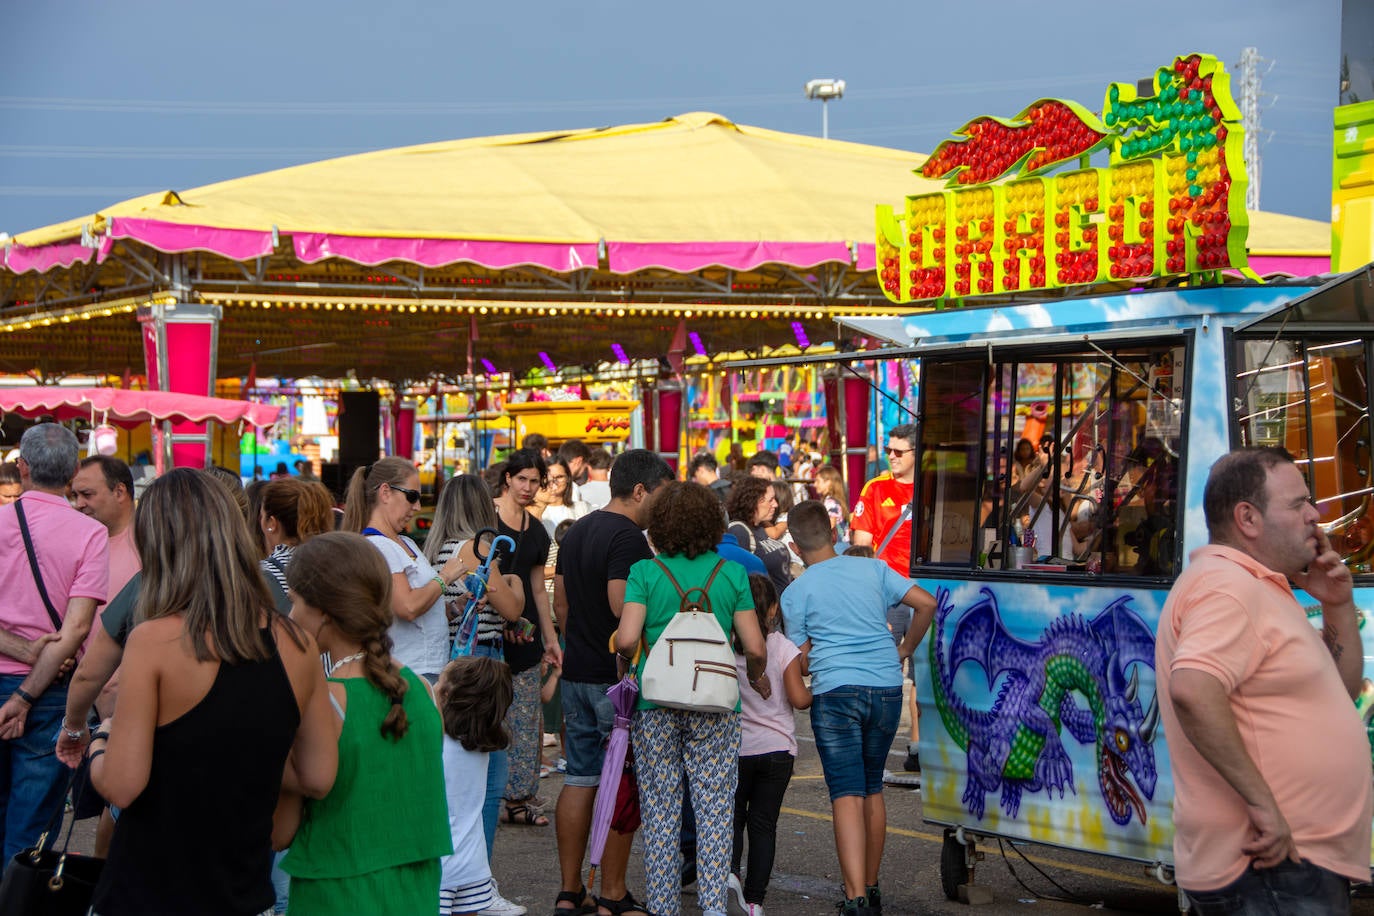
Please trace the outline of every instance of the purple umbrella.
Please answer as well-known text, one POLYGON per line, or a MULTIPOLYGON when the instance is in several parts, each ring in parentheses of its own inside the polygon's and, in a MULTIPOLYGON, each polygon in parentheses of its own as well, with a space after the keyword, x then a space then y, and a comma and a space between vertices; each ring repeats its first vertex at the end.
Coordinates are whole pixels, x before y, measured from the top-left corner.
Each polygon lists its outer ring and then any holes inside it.
POLYGON ((614 724, 609 737, 594 806, 589 841, 590 871, 586 887, 593 887, 597 869, 600 863, 615 809, 630 738, 629 732, 639 691, 636 681, 628 674, 607 690, 607 696, 611 699, 615 713, 614 724))

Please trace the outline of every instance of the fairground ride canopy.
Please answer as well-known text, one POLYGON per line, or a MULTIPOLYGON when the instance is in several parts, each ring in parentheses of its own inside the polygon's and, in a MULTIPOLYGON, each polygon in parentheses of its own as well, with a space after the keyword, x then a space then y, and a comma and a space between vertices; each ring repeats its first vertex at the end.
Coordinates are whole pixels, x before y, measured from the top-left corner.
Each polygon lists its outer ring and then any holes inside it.
MULTIPOLYGON (((402 381, 549 366, 590 369, 648 358, 744 351, 761 355, 782 345, 835 339, 835 320, 857 314, 910 312, 885 300, 874 276, 873 204, 942 186, 915 173, 926 157, 910 152, 782 133, 733 123, 717 114, 691 113, 649 124, 458 140, 357 155, 254 175, 189 190, 146 195, 64 223, 18 234, 4 248, 0 277, 0 371, 40 375, 137 371, 145 363, 137 312, 189 304, 219 312, 217 375, 344 376, 402 381)), ((1317 273, 1330 248, 1326 223, 1251 213, 1251 264, 1259 270, 1317 273)))

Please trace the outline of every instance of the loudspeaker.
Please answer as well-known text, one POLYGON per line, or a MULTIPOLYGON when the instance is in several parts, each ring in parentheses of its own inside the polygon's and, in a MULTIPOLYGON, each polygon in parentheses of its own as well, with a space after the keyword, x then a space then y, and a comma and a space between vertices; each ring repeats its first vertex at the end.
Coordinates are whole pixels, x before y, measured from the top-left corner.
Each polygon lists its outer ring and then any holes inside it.
POLYGON ((320 470, 320 481, 326 487, 339 503, 343 503, 348 480, 343 475, 343 468, 339 462, 322 462, 320 470))
POLYGON ((380 455, 380 397, 376 391, 341 392, 338 419, 339 447, 339 460, 342 482, 345 487, 356 468, 375 462, 380 455))

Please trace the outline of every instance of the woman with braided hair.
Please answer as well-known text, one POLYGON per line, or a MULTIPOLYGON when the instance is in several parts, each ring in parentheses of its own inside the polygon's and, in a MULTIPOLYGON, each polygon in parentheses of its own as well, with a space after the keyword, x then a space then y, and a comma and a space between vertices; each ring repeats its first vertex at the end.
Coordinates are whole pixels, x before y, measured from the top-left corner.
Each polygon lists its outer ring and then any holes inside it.
POLYGON ((291 877, 289 913, 357 913, 434 914, 439 900, 440 857, 452 852, 442 768, 442 722, 426 682, 391 658, 391 575, 380 553, 363 536, 329 531, 297 547, 286 573, 293 600, 292 619, 313 636, 331 659, 328 687, 339 729, 339 769, 333 788, 324 798, 304 803, 288 797, 278 806, 276 845, 292 844, 281 866, 291 877))

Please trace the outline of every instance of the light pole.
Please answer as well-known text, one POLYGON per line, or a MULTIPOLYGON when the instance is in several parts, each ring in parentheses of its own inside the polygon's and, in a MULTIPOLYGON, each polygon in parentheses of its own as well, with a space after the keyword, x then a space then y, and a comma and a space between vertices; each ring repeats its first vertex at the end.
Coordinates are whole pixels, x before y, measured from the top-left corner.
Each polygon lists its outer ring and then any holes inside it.
POLYGON ((823 112, 822 123, 822 137, 828 140, 828 102, 832 99, 838 99, 844 96, 845 80, 833 79, 812 79, 805 84, 804 91, 808 99, 819 99, 822 103, 823 112))

